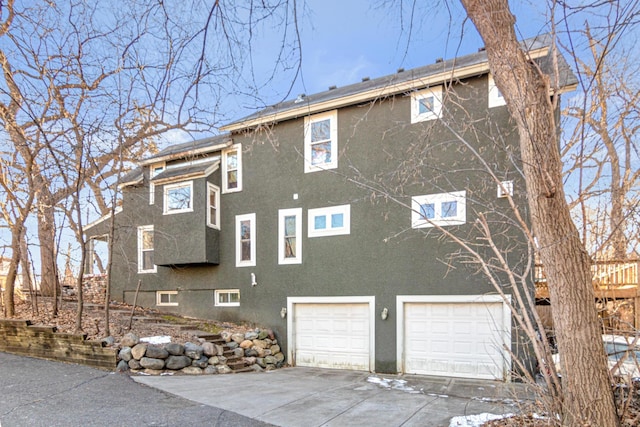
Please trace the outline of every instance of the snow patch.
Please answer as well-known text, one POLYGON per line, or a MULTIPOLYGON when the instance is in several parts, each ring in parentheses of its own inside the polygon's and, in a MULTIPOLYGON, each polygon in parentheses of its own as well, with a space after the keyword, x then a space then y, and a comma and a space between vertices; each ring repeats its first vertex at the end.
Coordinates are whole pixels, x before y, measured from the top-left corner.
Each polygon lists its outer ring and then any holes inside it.
POLYGON ((483 413, 475 415, 459 416, 453 417, 450 421, 449 427, 479 427, 483 424, 489 421, 507 418, 512 416, 515 414, 509 414, 499 415, 488 413, 483 413))
POLYGON ((140 342, 145 342, 151 344, 163 344, 170 343, 171 341, 171 336, 154 336, 150 337, 144 337, 140 338, 140 342))
POLYGON ((405 380, 381 378, 375 376, 371 376, 367 378, 367 382, 372 383, 384 388, 388 389, 392 389, 402 391, 408 393, 415 394, 422 393, 422 390, 417 390, 412 387, 407 385, 407 381, 405 380))

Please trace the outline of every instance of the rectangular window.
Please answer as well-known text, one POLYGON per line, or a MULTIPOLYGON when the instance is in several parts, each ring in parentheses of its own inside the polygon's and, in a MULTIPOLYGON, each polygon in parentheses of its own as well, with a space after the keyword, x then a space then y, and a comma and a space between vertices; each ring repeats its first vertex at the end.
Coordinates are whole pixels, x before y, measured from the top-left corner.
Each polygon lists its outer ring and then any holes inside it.
POLYGON ((187 182, 177 183, 164 186, 164 214, 172 214, 193 211, 193 184, 192 180, 187 182))
POLYGON ((307 117, 305 117, 304 123, 304 143, 305 173, 337 168, 338 162, 337 155, 338 151, 337 138, 337 110, 332 111, 307 117))
POLYGON ((411 94, 411 123, 415 123, 440 118, 442 114, 442 86, 438 86, 436 87, 430 88, 415 92, 411 94))
MULTIPOLYGON (((150 180, 152 179, 159 174, 164 171, 165 167, 164 163, 159 163, 161 164, 156 164, 151 166, 150 169, 150 180)), ((150 191, 149 196, 149 204, 152 205, 155 203, 155 184, 151 182, 150 181, 149 188, 150 191)))
POLYGON ((235 289, 223 289, 215 291, 215 306, 240 306, 240 294, 239 290, 235 289))
POLYGON ((488 107, 491 108, 506 105, 506 101, 497 87, 491 74, 488 74, 488 107))
POLYGON ((509 196, 513 196, 513 181, 511 180, 507 180, 509 181, 504 181, 500 182, 497 186, 497 197, 500 198, 505 198, 509 196))
POLYGON ((255 212, 251 214, 241 215, 236 215, 236 267, 255 266, 256 264, 256 219, 255 212))
POLYGON ((295 208, 293 209, 287 209, 279 210, 279 264, 302 264, 302 208, 295 208))
POLYGON ((178 306, 177 297, 177 291, 156 291, 156 305, 161 306, 178 306))
POLYGON ((416 196, 412 197, 412 228, 423 228, 432 227, 435 225, 443 226, 464 224, 466 221, 466 191, 460 191, 456 192, 416 196))
POLYGON ((207 225, 212 228, 220 229, 220 188, 210 183, 207 183, 208 194, 207 199, 207 203, 208 207, 207 212, 207 225))
POLYGON ((339 235, 346 235, 350 234, 350 205, 341 205, 339 206, 329 207, 313 209, 309 209, 308 214, 308 237, 315 237, 339 235))
POLYGON ((223 193, 237 192, 242 190, 242 153, 241 144, 236 144, 228 149, 222 151, 222 179, 223 193))
POLYGON ((154 263, 154 232, 153 225, 144 226, 138 227, 138 273, 152 273, 156 272, 156 267, 154 263))

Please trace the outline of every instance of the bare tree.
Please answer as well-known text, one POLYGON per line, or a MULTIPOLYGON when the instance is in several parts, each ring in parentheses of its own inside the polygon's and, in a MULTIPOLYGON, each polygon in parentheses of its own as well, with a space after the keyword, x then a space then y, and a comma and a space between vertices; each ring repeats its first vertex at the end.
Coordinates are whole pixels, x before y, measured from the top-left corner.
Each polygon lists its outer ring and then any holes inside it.
POLYGON ((562 167, 554 112, 558 82, 550 81, 527 56, 519 44, 514 29, 515 20, 506 0, 492 0, 488 1, 462 0, 462 4, 484 40, 490 67, 497 85, 507 102, 508 108, 517 125, 520 137, 520 146, 532 225, 539 245, 538 251, 548 278, 551 301, 555 306, 553 316, 558 344, 563 366, 564 408, 564 424, 569 425, 615 426, 619 423, 610 386, 608 369, 595 307, 590 271, 590 260, 571 217, 563 188, 562 167))

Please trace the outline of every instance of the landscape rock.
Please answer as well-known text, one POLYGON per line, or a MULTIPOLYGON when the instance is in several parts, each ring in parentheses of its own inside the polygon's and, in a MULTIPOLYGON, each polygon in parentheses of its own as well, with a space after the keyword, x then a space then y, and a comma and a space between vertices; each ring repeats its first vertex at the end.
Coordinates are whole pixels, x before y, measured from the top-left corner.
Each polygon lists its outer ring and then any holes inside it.
POLYGON ((213 343, 209 342, 204 342, 202 345, 204 355, 208 356, 209 357, 216 355, 217 355, 217 349, 215 345, 213 343))
POLYGON ((134 345, 131 350, 133 358, 137 360, 140 360, 145 355, 148 344, 144 343, 139 343, 141 344, 134 345))
POLYGON ((274 355, 280 352, 281 350, 280 346, 276 344, 274 346, 273 344, 270 348, 271 353, 274 355))
POLYGON ((215 346, 217 351, 216 355, 221 356, 224 354, 224 347, 222 345, 218 345, 216 344, 215 346))
POLYGON ((259 334, 258 332, 254 331, 250 331, 246 333, 245 334, 245 340, 253 340, 258 338, 259 334))
POLYGON ((252 347, 253 346, 253 342, 252 341, 247 339, 247 340, 242 341, 239 345, 242 349, 247 349, 252 347))
POLYGON ((256 364, 265 369, 266 365, 265 361, 263 357, 259 357, 257 358, 256 359, 256 364))
POLYGON ((140 339, 135 333, 129 332, 123 336, 120 342, 120 345, 124 347, 133 347, 139 343, 140 339))
POLYGON ((230 349, 234 349, 238 347, 239 345, 238 343, 234 341, 229 341, 231 342, 227 343, 227 347, 230 349))
POLYGON ((226 331, 222 331, 220 334, 223 340, 224 339, 228 344, 231 340, 232 332, 225 330, 226 331))
POLYGON ((256 357, 246 357, 242 360, 244 360, 246 365, 252 365, 256 363, 256 357))
POLYGON ((265 364, 270 365, 274 365, 277 363, 277 359, 273 356, 266 356, 264 359, 265 364))
POLYGON ((240 348, 237 348, 233 350, 236 357, 243 357, 244 355, 244 349, 240 348))
POLYGON ((261 330, 258 335, 257 338, 258 339, 263 340, 269 336, 268 332, 265 330, 261 330))
POLYGON ((201 368, 193 366, 189 366, 184 368, 180 371, 183 372, 184 374, 193 375, 199 375, 203 374, 203 370, 201 368))
POLYGON ((102 346, 113 346, 115 343, 115 338, 112 336, 107 336, 109 337, 102 338, 101 342, 102 344, 102 346))
POLYGON ((283 362, 285 358, 284 354, 282 352, 278 352, 273 356, 276 360, 277 364, 279 364, 283 362))
POLYGON ((193 343, 187 342, 184 346, 185 351, 184 352, 185 355, 195 360, 200 359, 203 354, 203 350, 202 346, 193 343))
POLYGON ((118 357, 121 361, 128 362, 133 358, 132 354, 131 347, 124 347, 122 348, 121 348, 118 354, 118 357))
POLYGON ((264 370, 265 369, 258 364, 252 364, 254 365, 250 365, 251 369, 252 369, 257 372, 263 372, 264 370))
POLYGON ((196 360, 193 360, 192 365, 193 366, 195 366, 199 368, 205 368, 207 367, 209 363, 208 362, 209 358, 205 355, 202 355, 200 359, 196 360))
POLYGON ((162 359, 166 359, 169 355, 168 351, 163 347, 152 345, 151 345, 146 348, 145 356, 149 358, 162 359))
POLYGON ((148 368, 150 369, 144 369, 142 372, 149 375, 157 376, 161 375, 163 371, 160 369, 161 370, 156 369, 152 369, 148 368))
POLYGON ((255 339, 254 341, 253 339, 253 344, 256 348, 263 349, 267 348, 267 343, 263 340, 255 339))
POLYGON ((258 352, 256 349, 253 348, 245 350, 245 356, 248 357, 256 357, 258 356, 258 352))
POLYGON ((210 365, 205 368, 204 369, 203 373, 206 374, 214 374, 218 373, 216 367, 212 365, 210 365))
POLYGON ((208 364, 211 365, 216 365, 220 363, 218 356, 213 356, 208 359, 208 364))
POLYGON ((116 371, 119 372, 124 372, 128 370, 129 368, 128 362, 124 360, 120 360, 117 365, 116 371))
POLYGON ((180 370, 192 364, 192 359, 184 355, 170 355, 166 360, 165 365, 166 369, 176 370, 180 370))
POLYGON ((182 344, 176 343, 166 343, 164 347, 170 355, 179 356, 184 354, 184 347, 182 344))
POLYGON ((146 357, 142 357, 140 360, 140 365, 144 368, 155 370, 161 370, 163 369, 165 365, 165 361, 163 359, 159 359, 146 357))
POLYGON ((217 368, 217 372, 220 374, 227 374, 232 372, 231 368, 230 368, 226 365, 218 365, 217 368))
POLYGON ((135 359, 131 359, 128 363, 129 369, 136 370, 138 370, 142 368, 139 361, 135 359))
POLYGON ((245 340, 244 335, 244 334, 239 333, 235 333, 231 335, 232 342, 233 341, 239 344, 240 343, 245 340))

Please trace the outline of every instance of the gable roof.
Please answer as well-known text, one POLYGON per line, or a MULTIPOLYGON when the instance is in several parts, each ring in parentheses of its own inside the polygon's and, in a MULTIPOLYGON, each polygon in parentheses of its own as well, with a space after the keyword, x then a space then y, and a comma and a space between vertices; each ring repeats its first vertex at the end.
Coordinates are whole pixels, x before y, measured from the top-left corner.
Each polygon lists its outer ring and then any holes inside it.
POLYGON ((216 156, 207 161, 194 164, 189 163, 178 167, 167 169, 154 177, 151 181, 157 184, 165 183, 208 176, 219 168, 220 162, 219 156, 216 156))
MULTIPOLYGON (((326 91, 311 95, 300 95, 297 99, 285 101, 265 108, 255 113, 221 127, 222 130, 233 132, 263 124, 278 122, 332 109, 351 105, 431 86, 455 79, 466 78, 489 73, 487 53, 482 50, 476 53, 459 57, 404 71, 400 69, 397 73, 374 79, 365 79, 361 82, 338 88, 331 88, 326 91)), ((520 42, 531 58, 536 60, 549 56, 552 38, 548 33, 520 42)), ((572 89, 578 82, 562 55, 558 55, 558 87, 572 89)), ((542 70, 549 74, 553 73, 552 61, 548 60, 540 63, 542 70)))
POLYGON ((154 163, 166 162, 171 160, 180 159, 191 156, 215 152, 232 145, 233 142, 229 133, 225 133, 219 135, 173 145, 168 147, 156 154, 141 161, 139 165, 148 165, 154 163))

